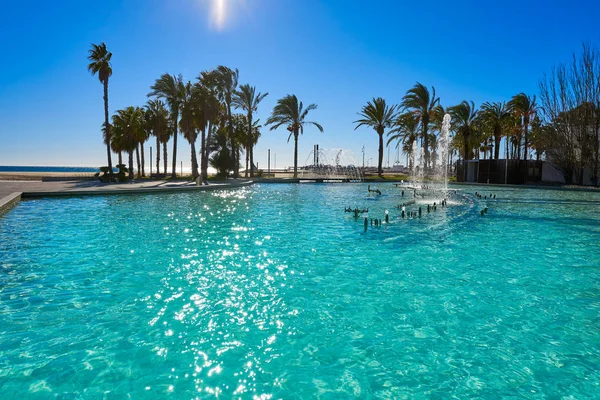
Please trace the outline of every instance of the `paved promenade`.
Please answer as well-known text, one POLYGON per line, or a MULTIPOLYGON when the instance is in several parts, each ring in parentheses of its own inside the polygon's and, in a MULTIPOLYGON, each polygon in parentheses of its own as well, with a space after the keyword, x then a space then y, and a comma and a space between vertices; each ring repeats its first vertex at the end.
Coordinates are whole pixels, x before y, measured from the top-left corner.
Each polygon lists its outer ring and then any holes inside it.
POLYGON ((203 191, 229 188, 250 185, 252 181, 240 179, 223 182, 217 182, 204 186, 198 186, 194 183, 182 181, 146 181, 131 183, 108 184, 93 180, 53 181, 48 182, 32 181, 0 180, 0 211, 7 202, 15 202, 14 193, 19 194, 19 198, 43 197, 50 196, 104 195, 113 194, 170 192, 185 191, 203 191))

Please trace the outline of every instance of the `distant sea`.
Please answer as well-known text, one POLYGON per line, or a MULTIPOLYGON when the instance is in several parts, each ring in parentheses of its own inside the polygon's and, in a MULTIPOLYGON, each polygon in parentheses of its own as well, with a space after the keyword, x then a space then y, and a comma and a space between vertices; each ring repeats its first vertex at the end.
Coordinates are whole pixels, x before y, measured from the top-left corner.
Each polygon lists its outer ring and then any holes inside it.
POLYGON ((70 167, 48 166, 0 166, 0 172, 47 172, 52 173, 56 172, 61 173, 95 173, 100 171, 99 168, 91 167, 70 167))

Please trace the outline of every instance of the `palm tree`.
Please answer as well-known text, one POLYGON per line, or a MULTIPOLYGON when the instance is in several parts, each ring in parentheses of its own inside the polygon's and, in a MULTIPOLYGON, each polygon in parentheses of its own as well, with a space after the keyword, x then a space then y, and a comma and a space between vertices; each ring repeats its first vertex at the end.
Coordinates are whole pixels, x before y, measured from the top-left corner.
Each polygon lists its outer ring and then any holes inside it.
POLYGON ((203 122, 203 117, 201 107, 202 100, 201 96, 200 87, 192 86, 191 82, 188 82, 185 87, 185 94, 181 108, 181 118, 179 124, 180 129, 185 139, 190 143, 191 149, 191 161, 193 178, 195 179, 199 176, 198 169, 198 163, 196 153, 196 146, 195 146, 198 135, 198 128, 203 122))
POLYGON ((204 124, 201 128, 201 180, 207 183, 207 168, 208 170, 210 147, 211 139, 220 115, 223 109, 219 99, 220 94, 219 87, 219 76, 216 70, 204 71, 197 77, 198 81, 196 84, 201 88, 203 102, 202 107, 204 118, 204 124))
POLYGON ((140 107, 136 107, 136 111, 140 119, 140 129, 136 132, 137 136, 138 145, 136 149, 136 157, 138 161, 138 177, 145 177, 145 160, 144 145, 150 136, 150 129, 148 124, 145 118, 145 114, 144 109, 140 107))
MULTIPOLYGON (((110 143, 109 143, 112 151, 118 155, 118 165, 122 165, 122 150, 119 146, 119 142, 114 140, 114 135, 112 135, 111 138, 110 143)), ((108 141, 108 133, 107 126, 104 122, 101 129, 102 129, 103 134, 104 142, 106 144, 108 141)), ((111 132, 113 131, 113 127, 109 122, 109 128, 111 132)))
MULTIPOLYGON (((449 111, 456 131, 463 138, 464 154, 464 161, 471 159, 471 139, 474 133, 477 120, 478 111, 475 107, 473 102, 464 101, 454 107, 450 107, 449 111)), ((465 166, 464 171, 466 180, 467 170, 465 166)))
POLYGON ((158 175, 160 172, 160 157, 161 143, 163 144, 164 156, 164 173, 166 173, 167 163, 167 153, 166 144, 170 138, 169 121, 169 115, 164 103, 160 100, 156 99, 150 99, 146 105, 146 120, 153 135, 156 139, 156 170, 158 175))
POLYGON ((151 88, 152 91, 148 94, 148 97, 154 96, 165 99, 169 107, 171 120, 171 126, 173 129, 173 136, 174 140, 173 145, 172 168, 171 178, 176 178, 176 158, 179 114, 182 100, 184 95, 184 88, 183 79, 181 75, 176 76, 165 73, 159 78, 151 88))
POLYGON ((401 106, 411 110, 417 115, 421 123, 422 132, 421 134, 425 155, 425 167, 428 168, 429 164, 429 140, 428 131, 430 122, 434 114, 436 106, 437 106, 440 100, 436 95, 435 88, 432 86, 431 94, 428 88, 418 82, 417 82, 414 87, 408 90, 402 101, 401 106))
POLYGON ((298 144, 298 135, 303 133, 305 124, 315 125, 319 131, 323 133, 323 128, 319 123, 312 121, 305 121, 307 113, 317 108, 317 104, 311 104, 304 110, 303 103, 298 101, 298 98, 294 95, 288 95, 279 99, 270 116, 266 123, 268 125, 272 125, 269 130, 274 130, 285 124, 290 133, 288 137, 288 143, 293 134, 295 147, 294 152, 294 178, 297 178, 298 144))
POLYGON ((542 121, 537 114, 533 119, 531 125, 531 143, 532 147, 536 152, 536 160, 539 161, 544 153, 551 148, 551 134, 552 134, 550 126, 543 124, 542 121))
POLYGON ((113 122, 112 122, 115 132, 115 139, 117 142, 119 147, 124 151, 128 152, 129 158, 129 176, 130 180, 133 179, 133 152, 136 150, 139 143, 140 132, 142 129, 142 108, 130 106, 126 108, 118 111, 112 118, 113 122))
POLYGON ((228 129, 234 166, 233 173, 233 177, 236 178, 239 176, 239 160, 238 147, 235 139, 231 109, 234 94, 238 84, 239 73, 238 69, 233 70, 224 66, 218 66, 216 70, 218 76, 219 86, 223 100, 226 106, 227 113, 228 129))
POLYGON ((368 101, 366 106, 363 106, 361 112, 357 113, 363 118, 353 122, 356 124, 355 130, 364 125, 371 127, 375 130, 379 137, 378 176, 383 177, 383 172, 382 166, 384 149, 383 140, 383 136, 385 129, 391 127, 394 123, 396 121, 397 115, 396 111, 397 105, 388 106, 383 98, 373 98, 372 102, 368 101))
POLYGON ((415 114, 411 112, 407 112, 398 116, 394 124, 393 129, 388 132, 388 140, 387 145, 396 140, 397 142, 396 146, 397 148, 401 142, 403 145, 402 149, 408 154, 412 155, 408 168, 413 169, 413 164, 414 156, 412 153, 413 144, 417 139, 418 133, 419 121, 415 114))
MULTIPOLYGON (((208 145, 209 147, 208 152, 211 156, 208 160, 211 166, 217 170, 217 175, 225 178, 234 167, 234 161, 228 144, 230 136, 229 132, 229 128, 227 124, 226 112, 224 109, 222 124, 214 124, 215 130, 214 135, 211 135, 211 139, 208 145)), ((245 116, 238 114, 233 114, 232 119, 233 133, 239 135, 244 133, 246 125, 245 116)))
POLYGON ((500 143, 501 139, 504 133, 504 128, 511 113, 504 102, 493 102, 495 103, 485 102, 481 107, 481 112, 479 116, 482 124, 487 127, 493 132, 494 142, 494 159, 499 159, 500 143))
POLYGON ((93 75, 97 74, 100 81, 103 85, 104 93, 103 97, 104 103, 104 111, 105 117, 104 126, 106 130, 104 133, 105 139, 104 141, 107 147, 107 156, 110 180, 113 181, 113 174, 111 153, 111 149, 110 145, 111 141, 111 126, 109 120, 108 95, 108 84, 109 78, 112 74, 111 59, 112 53, 108 51, 104 42, 103 41, 100 45, 92 44, 88 55, 88 59, 90 62, 88 65, 88 69, 93 75))
MULTIPOLYGON (((232 103, 235 107, 246 111, 246 116, 248 124, 248 132, 246 146, 246 159, 250 161, 250 177, 254 177, 253 158, 253 140, 254 135, 252 134, 253 128, 253 115, 257 110, 258 105, 269 93, 256 93, 256 87, 246 84, 240 86, 240 90, 235 92, 232 103)), ((246 162, 246 168, 245 177, 247 177, 247 166, 248 162, 246 162)))
POLYGON ((536 96, 530 97, 524 93, 520 93, 516 95, 509 101, 508 106, 519 118, 522 122, 522 128, 524 136, 524 159, 527 160, 527 155, 529 143, 528 142, 528 132, 530 121, 536 114, 538 109, 536 101, 536 96))

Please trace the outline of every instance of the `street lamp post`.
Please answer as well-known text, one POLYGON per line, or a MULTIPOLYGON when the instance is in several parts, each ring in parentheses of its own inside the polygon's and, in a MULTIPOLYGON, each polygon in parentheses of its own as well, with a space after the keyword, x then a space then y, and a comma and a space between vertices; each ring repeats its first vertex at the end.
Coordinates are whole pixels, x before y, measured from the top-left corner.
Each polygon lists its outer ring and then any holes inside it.
POLYGON ((366 147, 362 146, 362 162, 363 172, 364 174, 365 162, 365 148, 366 147))
POLYGON ((388 147, 387 162, 388 168, 389 170, 390 164, 390 148, 388 147))

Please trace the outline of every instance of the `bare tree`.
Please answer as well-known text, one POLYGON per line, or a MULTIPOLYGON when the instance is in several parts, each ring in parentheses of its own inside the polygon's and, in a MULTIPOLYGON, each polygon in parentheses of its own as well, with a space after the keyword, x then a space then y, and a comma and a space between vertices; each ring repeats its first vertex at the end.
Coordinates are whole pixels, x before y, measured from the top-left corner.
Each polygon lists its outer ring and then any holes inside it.
POLYGON ((543 115, 546 126, 543 132, 547 135, 546 142, 548 143, 547 156, 563 173, 567 183, 571 183, 576 173, 576 183, 584 184, 584 172, 587 166, 591 171, 590 177, 593 184, 598 185, 598 171, 600 163, 600 53, 597 48, 584 44, 580 55, 574 54, 571 63, 556 66, 539 83, 543 115))

